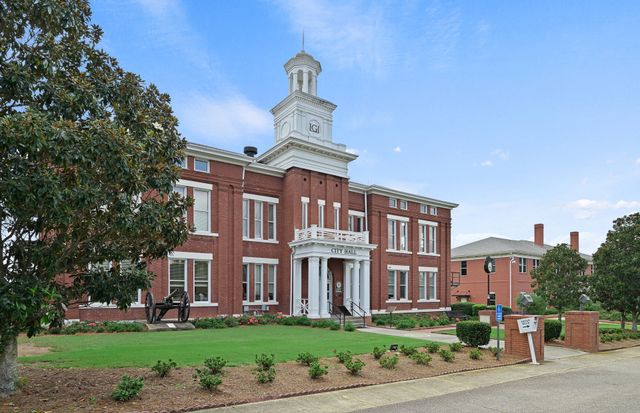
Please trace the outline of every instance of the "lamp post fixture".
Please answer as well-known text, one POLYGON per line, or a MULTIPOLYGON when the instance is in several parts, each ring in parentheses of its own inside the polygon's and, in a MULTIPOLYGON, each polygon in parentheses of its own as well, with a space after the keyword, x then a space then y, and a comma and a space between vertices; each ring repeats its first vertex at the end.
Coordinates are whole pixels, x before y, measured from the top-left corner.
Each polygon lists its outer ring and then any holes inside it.
POLYGON ((494 267, 493 259, 489 256, 485 257, 484 270, 487 274, 487 306, 494 305, 495 305, 495 299, 493 300, 491 299, 490 288, 490 274, 495 270, 494 267))

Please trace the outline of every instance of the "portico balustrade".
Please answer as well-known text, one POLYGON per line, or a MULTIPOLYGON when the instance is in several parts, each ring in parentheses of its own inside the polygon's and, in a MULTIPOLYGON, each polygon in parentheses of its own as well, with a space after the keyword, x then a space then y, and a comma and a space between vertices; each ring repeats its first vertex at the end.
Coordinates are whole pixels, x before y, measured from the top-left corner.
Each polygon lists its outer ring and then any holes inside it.
POLYGON ((311 227, 303 229, 295 229, 295 241, 314 240, 339 241, 356 244, 361 244, 365 245, 369 243, 369 231, 358 232, 339 230, 328 228, 322 228, 312 225, 311 227))

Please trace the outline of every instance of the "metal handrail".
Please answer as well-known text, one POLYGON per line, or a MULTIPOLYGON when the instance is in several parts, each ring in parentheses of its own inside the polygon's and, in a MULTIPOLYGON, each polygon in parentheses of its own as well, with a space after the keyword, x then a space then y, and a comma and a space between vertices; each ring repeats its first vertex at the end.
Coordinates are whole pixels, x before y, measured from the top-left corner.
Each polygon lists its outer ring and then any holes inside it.
POLYGON ((367 314, 366 310, 357 304, 352 300, 350 300, 350 308, 352 315, 360 317, 362 317, 363 323, 363 325, 366 325, 366 314, 367 314), (357 311, 355 310, 357 307, 357 311))
POLYGON ((338 321, 341 326, 344 326, 345 322, 345 317, 340 310, 338 306, 333 303, 332 301, 328 301, 329 306, 329 312, 331 316, 337 318, 338 321))

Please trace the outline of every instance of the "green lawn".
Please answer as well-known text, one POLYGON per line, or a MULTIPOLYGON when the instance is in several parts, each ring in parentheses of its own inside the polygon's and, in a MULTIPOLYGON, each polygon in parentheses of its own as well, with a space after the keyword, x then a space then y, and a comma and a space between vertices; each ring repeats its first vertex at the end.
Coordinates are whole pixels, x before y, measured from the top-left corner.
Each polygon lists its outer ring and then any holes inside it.
POLYGON ((220 356, 226 359, 233 365, 253 363, 256 354, 262 353, 275 354, 277 361, 294 360, 299 352, 310 352, 319 356, 332 356, 333 350, 340 351, 350 350, 354 354, 370 353, 375 346, 387 346, 391 344, 424 345, 424 340, 396 337, 360 332, 333 331, 319 328, 269 325, 220 329, 135 333, 68 335, 49 335, 39 336, 31 339, 21 338, 19 342, 29 342, 37 346, 52 347, 48 354, 19 358, 22 363, 44 362, 53 367, 151 367, 158 359, 165 360, 170 358, 180 365, 200 365, 206 357, 220 356))

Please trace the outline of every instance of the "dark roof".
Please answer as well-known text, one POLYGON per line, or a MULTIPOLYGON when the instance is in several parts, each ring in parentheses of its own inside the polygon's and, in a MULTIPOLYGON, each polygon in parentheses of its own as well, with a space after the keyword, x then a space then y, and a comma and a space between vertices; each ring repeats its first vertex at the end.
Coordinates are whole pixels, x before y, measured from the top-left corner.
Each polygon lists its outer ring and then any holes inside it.
MULTIPOLYGON (((452 259, 475 258, 479 258, 492 255, 496 256, 505 255, 520 255, 537 257, 541 257, 545 252, 554 247, 550 245, 538 245, 531 241, 521 240, 514 240, 495 237, 491 237, 460 246, 452 249, 452 259)), ((591 255, 580 253, 581 256, 589 262, 592 262, 593 259, 591 255)))

